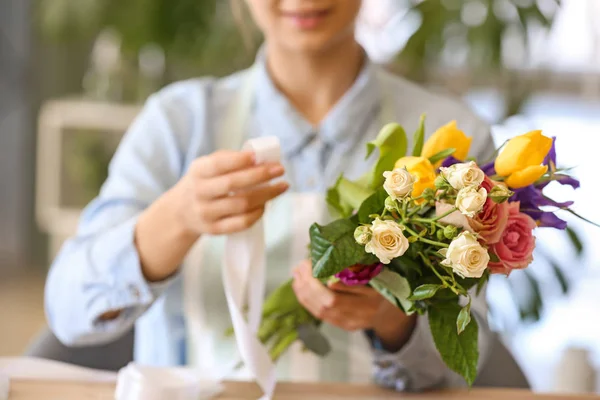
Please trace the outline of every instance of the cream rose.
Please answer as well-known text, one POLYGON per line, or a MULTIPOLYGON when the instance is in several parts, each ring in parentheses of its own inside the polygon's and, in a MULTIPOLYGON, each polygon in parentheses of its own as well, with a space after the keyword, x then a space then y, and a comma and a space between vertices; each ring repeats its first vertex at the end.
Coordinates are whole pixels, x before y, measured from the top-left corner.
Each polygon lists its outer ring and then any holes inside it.
POLYGON ((391 198, 395 200, 402 199, 410 195, 413 190, 415 179, 405 168, 397 168, 392 171, 387 171, 383 173, 385 179, 384 188, 391 198))
POLYGON ((461 189, 458 193, 456 201, 456 206, 462 214, 472 218, 482 210, 486 202, 487 198, 487 192, 485 188, 479 188, 479 189, 475 186, 465 188, 461 189))
POLYGON ((392 259, 402 256, 408 250, 409 246, 408 240, 403 233, 403 227, 395 221, 375 219, 372 224, 371 229, 372 236, 370 242, 365 246, 365 250, 369 253, 373 254, 378 257, 381 263, 385 264, 389 264, 392 259))
POLYGON ((447 258, 441 264, 452 268, 455 273, 464 278, 481 278, 490 261, 490 257, 487 250, 479 243, 475 235, 469 232, 462 232, 459 236, 452 241, 448 249, 443 249, 439 252, 447 258))
POLYGON ((440 169, 441 173, 455 190, 460 190, 467 187, 474 186, 480 187, 485 177, 484 172, 475 164, 477 163, 471 161, 471 162, 455 164, 450 167, 440 169))

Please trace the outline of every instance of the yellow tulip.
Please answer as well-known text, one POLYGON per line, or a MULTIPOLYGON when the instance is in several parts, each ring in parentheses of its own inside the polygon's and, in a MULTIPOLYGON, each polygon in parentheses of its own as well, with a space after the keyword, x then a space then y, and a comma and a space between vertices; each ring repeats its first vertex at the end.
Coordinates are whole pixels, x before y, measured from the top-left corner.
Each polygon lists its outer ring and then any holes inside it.
POLYGON ((436 176, 434 167, 428 159, 424 157, 418 157, 408 156, 400 159, 395 163, 395 168, 406 168, 416 179, 413 189, 412 196, 417 197, 421 195, 426 188, 435 188, 435 182, 436 176))
MULTIPOLYGON (((472 140, 472 138, 466 136, 464 132, 458 129, 456 121, 452 121, 438 129, 425 143, 421 155, 426 158, 429 158, 442 151, 452 148, 456 149, 452 156, 462 161, 464 161, 468 156, 472 140)), ((434 165, 437 169, 443 163, 440 161, 434 165)))
POLYGON ((547 172, 548 167, 541 165, 550 150, 552 146, 552 139, 542 135, 541 130, 535 130, 523 135, 518 136, 510 140, 495 161, 495 169, 497 174, 506 178, 505 181, 508 186, 512 188, 521 188, 531 185, 547 172))

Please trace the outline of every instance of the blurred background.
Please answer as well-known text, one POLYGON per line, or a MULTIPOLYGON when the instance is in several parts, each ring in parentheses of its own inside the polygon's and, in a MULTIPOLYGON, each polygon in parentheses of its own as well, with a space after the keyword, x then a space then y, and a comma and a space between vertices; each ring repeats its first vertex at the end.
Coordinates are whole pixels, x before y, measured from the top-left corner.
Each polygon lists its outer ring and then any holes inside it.
MULTIPOLYGON (((95 196, 106 176, 108 163, 122 135, 148 95, 170 82, 204 75, 223 76, 250 65, 262 40, 246 15, 233 16, 226 0, 0 0, 0 356, 20 355, 45 327, 43 308, 43 283, 48 266, 64 239, 74 232, 81 208, 95 196), (247 21, 241 33, 235 18, 247 21)), ((508 138, 534 128, 558 138, 558 164, 571 168, 583 184, 579 191, 553 187, 553 197, 575 199, 575 211, 599 222, 595 169, 600 143, 600 0, 366 0, 356 35, 372 58, 394 72, 436 90, 462 97, 491 125, 498 146, 508 138)), ((534 265, 525 272, 493 280, 489 286, 490 318, 536 390, 553 391, 576 385, 584 391, 600 391, 600 326, 595 311, 600 303, 600 230, 566 215, 573 229, 565 232, 538 231, 539 246, 534 265)))

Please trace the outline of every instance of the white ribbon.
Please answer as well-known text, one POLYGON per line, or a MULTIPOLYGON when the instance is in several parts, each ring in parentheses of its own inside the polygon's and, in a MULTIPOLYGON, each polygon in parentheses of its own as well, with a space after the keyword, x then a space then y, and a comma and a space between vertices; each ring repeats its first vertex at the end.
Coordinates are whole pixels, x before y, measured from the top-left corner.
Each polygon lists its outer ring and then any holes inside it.
POLYGON ((142 366, 131 363, 118 372, 115 400, 197 400, 210 399, 222 392, 222 386, 214 381, 199 379, 199 372, 191 369, 181 368, 165 368, 142 366))
MULTIPOLYGON (((265 288, 266 274, 264 226, 262 219, 247 230, 227 236, 223 266, 223 283, 239 352, 244 363, 264 393, 263 400, 272 398, 276 384, 275 367, 266 348, 257 337, 257 332, 260 324, 265 288), (242 312, 247 303, 248 309, 248 316, 246 321, 242 312)), ((278 137, 265 137, 250 140, 244 145, 244 149, 254 151, 257 163, 280 162, 280 145, 278 137)))
POLYGON ((9 396, 10 388, 10 380, 8 376, 0 372, 0 400, 8 400, 9 396))

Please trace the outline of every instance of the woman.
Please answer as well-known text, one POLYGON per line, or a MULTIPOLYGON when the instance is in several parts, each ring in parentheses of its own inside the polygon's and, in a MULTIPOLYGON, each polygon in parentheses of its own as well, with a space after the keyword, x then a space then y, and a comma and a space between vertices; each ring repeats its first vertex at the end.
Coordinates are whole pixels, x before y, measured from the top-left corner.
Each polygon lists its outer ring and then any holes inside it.
MULTIPOLYGON (((433 95, 383 71, 368 60, 354 36, 355 22, 361 6, 361 0, 246 0, 247 5, 266 40, 253 68, 218 81, 206 78, 174 84, 152 96, 124 138, 110 166, 109 176, 98 197, 84 211, 77 235, 67 242, 51 268, 47 283, 46 306, 50 326, 62 341, 70 345, 91 345, 112 341, 136 324, 135 357, 138 362, 158 365, 199 364, 213 369, 237 360, 235 344, 223 334, 230 324, 218 270, 224 249, 220 235, 243 231, 263 216, 266 202, 274 200, 266 214, 269 288, 284 282, 294 264, 295 293, 306 308, 325 322, 324 329, 333 342, 333 352, 320 362, 295 346, 277 367, 283 379, 355 381, 370 380, 374 353, 377 382, 397 389, 418 390, 438 385, 453 385, 460 381, 438 358, 425 320, 406 316, 370 288, 351 288, 338 284, 326 287, 311 277, 309 261, 304 261, 308 224, 320 215, 322 194, 343 171, 351 179, 365 172, 364 145, 374 137, 384 122, 396 121, 410 130, 415 129, 421 113, 427 113, 429 126, 441 126, 454 118, 474 138, 472 153, 481 157, 493 148, 487 127, 459 102, 433 95), (255 165, 252 153, 237 150, 246 138, 277 135, 282 143, 283 164, 255 165), (206 239, 209 245, 196 246, 200 238, 206 239), (199 285, 195 290, 184 291, 188 284, 199 285), (286 180, 266 184, 279 176, 286 180)), ((485 316, 474 309, 481 325, 482 350, 486 342, 485 316)))

